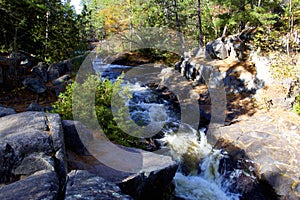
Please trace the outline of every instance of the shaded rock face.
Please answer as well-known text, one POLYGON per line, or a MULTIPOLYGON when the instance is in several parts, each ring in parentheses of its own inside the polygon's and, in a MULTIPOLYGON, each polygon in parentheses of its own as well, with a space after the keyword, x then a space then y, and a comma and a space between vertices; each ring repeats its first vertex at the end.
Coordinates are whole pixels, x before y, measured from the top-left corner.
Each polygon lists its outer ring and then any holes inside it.
POLYGON ((63 134, 59 115, 53 114, 48 114, 40 112, 25 112, 11 115, 0 118, 0 185, 0 199, 7 199, 54 199, 60 195, 62 187, 65 181, 66 169, 64 154, 63 134))
POLYGON ((52 81, 60 77, 68 72, 69 73, 70 73, 74 70, 73 69, 71 61, 67 61, 69 60, 65 61, 62 62, 58 63, 57 63, 50 65, 47 72, 48 72, 48 78, 51 82, 52 81))
POLYGON ((13 175, 12 171, 14 163, 16 159, 13 148, 8 144, 6 143, 2 143, 1 141, 0 146, 0 161, 1 165, 0 172, 0 183, 4 183, 8 182, 12 179, 13 175))
POLYGON ((39 77, 43 82, 47 82, 48 80, 47 68, 48 68, 46 64, 42 62, 38 63, 38 65, 33 67, 32 70, 32 75, 39 77))
POLYGON ((0 187, 0 199, 10 200, 21 199, 39 199, 50 200, 57 199, 59 195, 59 179, 57 175, 54 171, 45 170, 41 170, 24 179, 2 187, 0 187))
POLYGON ((76 127, 81 125, 81 123, 77 121, 67 120, 63 120, 62 123, 63 128, 64 132, 64 139, 66 148, 71 151, 79 155, 82 155, 89 154, 81 140, 79 135, 78 134, 76 127))
POLYGON ((26 110, 27 111, 44 111, 45 109, 37 103, 36 102, 32 102, 28 107, 26 110))
POLYGON ((96 199, 127 200, 131 200, 131 197, 122 193, 119 187, 115 184, 107 181, 103 178, 84 170, 73 170, 68 175, 68 181, 67 181, 65 198, 66 200, 83 199, 96 199))
POLYGON ((130 195, 135 198, 133 199, 146 200, 159 199, 163 199, 163 197, 166 193, 168 196, 168 192, 172 191, 172 180, 178 168, 178 165, 174 164, 163 169, 159 169, 151 172, 149 173, 142 173, 135 175, 131 176, 124 180, 120 183, 118 183, 118 185, 122 190, 125 193, 130 195))
POLYGON ((24 78, 26 79, 22 82, 24 86, 33 92, 39 94, 44 93, 47 89, 46 85, 38 78, 30 77, 26 78, 24 78))
POLYGON ((3 106, 0 104, 0 117, 3 117, 9 115, 17 113, 16 112, 14 108, 7 107, 3 106))
POLYGON ((207 56, 211 58, 212 59, 226 59, 229 55, 228 50, 225 45, 225 44, 221 39, 217 39, 212 42, 209 42, 206 46, 206 52, 207 56))

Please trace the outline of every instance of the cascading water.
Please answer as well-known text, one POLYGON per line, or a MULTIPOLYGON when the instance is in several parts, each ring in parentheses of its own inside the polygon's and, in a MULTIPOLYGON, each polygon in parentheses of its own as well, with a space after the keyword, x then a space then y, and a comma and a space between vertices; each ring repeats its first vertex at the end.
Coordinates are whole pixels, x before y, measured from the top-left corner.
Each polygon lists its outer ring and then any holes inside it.
POLYGON ((205 134, 203 130, 197 131, 187 125, 180 124, 180 126, 185 126, 184 131, 175 133, 172 132, 166 133, 162 141, 166 142, 168 147, 171 149, 171 156, 181 163, 181 165, 174 178, 175 186, 175 195, 184 199, 189 200, 203 199, 212 200, 238 200, 240 195, 229 192, 226 187, 230 183, 230 179, 226 179, 223 175, 219 173, 219 168, 220 160, 227 155, 220 150, 214 150, 211 145, 207 143, 205 134))
MULTIPOLYGON (((220 161, 228 156, 225 151, 213 149, 207 142, 204 130, 197 131, 187 124, 183 124, 179 122, 179 118, 172 106, 172 104, 160 96, 150 88, 139 83, 133 83, 125 82, 126 87, 132 92, 132 97, 125 105, 129 107, 130 117, 138 126, 145 126, 151 123, 156 123, 165 124, 163 129, 164 137, 156 140, 161 144, 161 149, 168 149, 169 154, 180 163, 180 167, 174 178, 175 188, 175 196, 185 199, 190 200, 206 199, 207 200, 237 200, 240 196, 239 191, 233 192, 229 189, 231 184, 231 180, 239 176, 240 173, 244 173, 249 176, 247 173, 237 170, 219 172, 220 165, 220 161)), ((112 80, 116 79, 121 73, 121 69, 126 71, 131 67, 116 65, 104 65, 99 61, 94 62, 96 71, 112 80), (103 66, 105 70, 102 70, 103 66)))

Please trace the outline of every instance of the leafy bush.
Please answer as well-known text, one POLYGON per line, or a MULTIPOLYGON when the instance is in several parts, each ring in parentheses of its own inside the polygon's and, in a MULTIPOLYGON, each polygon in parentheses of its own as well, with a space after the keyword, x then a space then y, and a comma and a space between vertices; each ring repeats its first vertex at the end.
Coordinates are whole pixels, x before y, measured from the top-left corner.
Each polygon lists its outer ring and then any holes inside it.
POLYGON ((298 94, 293 105, 293 110, 296 114, 300 115, 300 94, 298 94))
POLYGON ((274 53, 270 53, 269 56, 271 59, 271 68, 270 68, 272 75, 275 79, 281 80, 282 79, 289 78, 296 79, 299 74, 300 70, 300 66, 298 64, 297 66, 297 61, 299 58, 300 57, 296 54, 292 54, 288 55, 286 54, 282 54, 278 52, 272 52, 274 53))
POLYGON ((133 137, 123 132, 118 126, 114 120, 114 117, 111 110, 111 100, 114 89, 115 90, 121 91, 121 81, 119 80, 114 83, 108 80, 100 80, 99 76, 90 75, 84 83, 80 84, 76 82, 71 84, 67 85, 65 92, 60 94, 58 100, 54 103, 53 108, 54 108, 51 112, 60 114, 63 120, 73 120, 75 114, 76 118, 74 119, 81 119, 81 122, 86 125, 90 128, 96 128, 99 123, 102 129, 105 134, 112 142, 126 146, 143 148, 143 146, 138 138, 133 137), (96 115, 98 122, 92 122, 93 116, 96 115), (95 95, 95 102, 91 101, 91 95, 95 95), (74 105, 78 109, 72 109, 74 105), (72 98, 75 96, 77 98, 72 98))

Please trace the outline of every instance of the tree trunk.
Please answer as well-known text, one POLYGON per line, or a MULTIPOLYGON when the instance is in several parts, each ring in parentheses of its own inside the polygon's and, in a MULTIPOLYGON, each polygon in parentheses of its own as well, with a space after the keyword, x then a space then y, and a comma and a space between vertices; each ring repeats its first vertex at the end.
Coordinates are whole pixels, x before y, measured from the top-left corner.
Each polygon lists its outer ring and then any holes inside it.
POLYGON ((17 35, 18 29, 16 26, 15 31, 14 40, 13 47, 13 51, 16 52, 17 50, 17 35))
MULTIPOLYGON (((45 36, 45 44, 44 51, 44 55, 47 55, 48 49, 48 44, 49 40, 48 42, 49 32, 49 19, 50 11, 47 11, 46 14, 46 21, 45 36)), ((46 60, 46 57, 45 58, 46 60)))
POLYGON ((223 30, 222 37, 222 38, 226 36, 227 28, 227 24, 226 24, 223 30))
POLYGON ((199 34, 199 44, 202 48, 204 46, 203 37, 202 27, 201 18, 201 0, 198 0, 197 9, 198 18, 199 34))
POLYGON ((261 0, 259 0, 258 3, 258 7, 262 6, 261 5, 261 0))
POLYGON ((289 12, 291 16, 289 16, 289 25, 290 31, 292 34, 293 30, 293 18, 294 18, 292 10, 292 0, 289 0, 289 12))
MULTIPOLYGON (((2 31, 3 35, 5 48, 9 48, 8 42, 7 41, 6 32, 4 31, 2 31)), ((2 23, 1 26, 2 30, 6 30, 5 29, 3 25, 2 23)))
POLYGON ((186 50, 185 46, 184 39, 183 35, 181 31, 181 28, 178 15, 177 2, 177 0, 174 0, 175 15, 177 28, 178 34, 180 41, 183 53, 183 55, 185 54, 186 50))
POLYGON ((132 28, 133 30, 132 25, 132 21, 130 18, 129 32, 130 36, 129 34, 130 40, 130 51, 132 51, 132 34, 133 36, 132 32, 133 32, 132 28))
POLYGON ((133 30, 133 26, 132 22, 133 12, 131 1, 132 0, 129 0, 127 1, 129 5, 130 12, 129 21, 130 19, 129 26, 129 41, 130 51, 132 51, 132 44, 133 30))

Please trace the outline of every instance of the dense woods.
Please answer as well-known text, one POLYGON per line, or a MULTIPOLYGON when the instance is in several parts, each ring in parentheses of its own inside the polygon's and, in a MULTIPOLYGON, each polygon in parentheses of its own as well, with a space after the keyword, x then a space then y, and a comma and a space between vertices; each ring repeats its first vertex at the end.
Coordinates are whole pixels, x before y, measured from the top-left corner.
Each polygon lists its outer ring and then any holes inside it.
POLYGON ((62 60, 86 50, 86 42, 92 40, 102 40, 113 35, 120 35, 124 43, 129 46, 133 34, 137 34, 139 30, 145 27, 154 27, 167 28, 181 32, 181 43, 185 49, 185 38, 191 38, 197 41, 202 45, 218 37, 236 33, 248 25, 258 27, 255 39, 255 45, 263 50, 281 50, 287 53, 299 50, 299 39, 300 3, 296 0, 266 0, 223 1, 215 0, 211 1, 179 0, 161 0, 137 1, 129 0, 125 1, 117 0, 81 0, 83 8, 81 14, 76 14, 74 7, 70 6, 70 1, 48 0, 0 0, 1 27, 0 42, 1 52, 22 50, 33 54, 49 62, 62 60))
POLYGON ((71 7, 69 3, 56 0, 11 0, 13 1, 4 0, 0 2, 0 10, 1 20, 0 24, 1 28, 0 41, 0 48, 2 52, 11 51, 15 51, 22 50, 37 56, 40 59, 50 62, 59 61, 75 55, 79 51, 85 50, 85 45, 87 38, 87 34, 83 28, 88 22, 88 14, 85 12, 79 15, 76 14, 73 7, 71 7))

